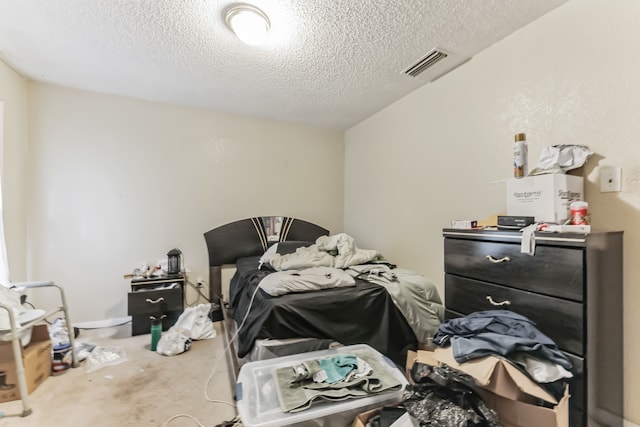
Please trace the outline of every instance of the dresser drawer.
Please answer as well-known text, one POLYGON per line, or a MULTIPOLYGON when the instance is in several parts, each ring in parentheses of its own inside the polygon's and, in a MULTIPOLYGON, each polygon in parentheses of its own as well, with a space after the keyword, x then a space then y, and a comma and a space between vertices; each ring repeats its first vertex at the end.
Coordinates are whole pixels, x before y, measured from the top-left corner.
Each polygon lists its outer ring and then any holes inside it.
POLYGON ((151 315, 156 316, 171 311, 183 311, 182 289, 176 287, 175 289, 153 290, 142 290, 128 293, 128 315, 151 315))
POLYGON ((524 316, 534 322, 539 330, 550 338, 563 350, 580 356, 584 355, 584 325, 583 304, 493 284, 449 274, 445 274, 445 301, 447 309, 465 316, 475 311, 500 309, 511 310, 524 316), (497 305, 492 304, 489 299, 498 304, 508 300, 509 304, 497 305))
POLYGON ((445 273, 457 275, 482 281, 494 283, 529 291, 580 302, 584 301, 584 251, 580 248, 536 245, 535 255, 523 254, 519 243, 507 243, 448 238, 444 240, 445 254, 445 273))

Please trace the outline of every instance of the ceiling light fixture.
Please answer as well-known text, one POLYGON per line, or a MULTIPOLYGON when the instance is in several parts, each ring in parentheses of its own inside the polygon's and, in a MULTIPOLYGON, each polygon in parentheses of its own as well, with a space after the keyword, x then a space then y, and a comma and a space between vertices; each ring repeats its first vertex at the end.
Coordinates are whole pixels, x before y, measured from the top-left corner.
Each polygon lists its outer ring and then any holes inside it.
POLYGON ((240 4, 228 10, 225 17, 227 26, 233 31, 240 40, 247 44, 255 46, 262 44, 266 40, 270 26, 270 22, 268 16, 261 10, 253 6, 246 4, 240 4))

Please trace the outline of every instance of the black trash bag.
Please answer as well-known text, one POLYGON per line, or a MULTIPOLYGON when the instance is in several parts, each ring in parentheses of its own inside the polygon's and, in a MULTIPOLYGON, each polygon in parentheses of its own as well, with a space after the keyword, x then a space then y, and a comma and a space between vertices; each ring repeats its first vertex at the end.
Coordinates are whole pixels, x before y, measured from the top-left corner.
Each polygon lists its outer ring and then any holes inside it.
POLYGON ((412 417, 421 422, 421 426, 444 427, 502 427, 497 414, 492 409, 488 408, 478 393, 472 377, 446 365, 438 367, 420 363, 415 363, 411 371, 412 378, 416 384, 407 386, 403 398, 403 404, 412 417))

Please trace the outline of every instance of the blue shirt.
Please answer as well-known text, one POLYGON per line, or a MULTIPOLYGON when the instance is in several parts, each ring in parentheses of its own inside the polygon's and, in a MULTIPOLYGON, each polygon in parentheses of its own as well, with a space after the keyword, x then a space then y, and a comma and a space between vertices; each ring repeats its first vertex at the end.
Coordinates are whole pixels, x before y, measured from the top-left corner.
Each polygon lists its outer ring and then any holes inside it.
POLYGON ((449 320, 441 324, 433 340, 434 345, 443 347, 451 344, 454 357, 458 363, 462 363, 473 359, 495 354, 507 357, 511 354, 518 352, 525 352, 544 360, 558 364, 567 369, 571 369, 572 365, 568 358, 561 352, 553 341, 537 329, 534 323, 526 317, 508 310, 487 310, 472 313, 466 316, 449 320))

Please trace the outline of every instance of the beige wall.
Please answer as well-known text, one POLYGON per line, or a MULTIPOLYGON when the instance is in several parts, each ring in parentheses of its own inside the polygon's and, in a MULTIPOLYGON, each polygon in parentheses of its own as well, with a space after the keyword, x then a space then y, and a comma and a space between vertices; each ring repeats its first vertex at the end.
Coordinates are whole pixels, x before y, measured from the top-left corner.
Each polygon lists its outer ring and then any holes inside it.
POLYGON ((0 61, 0 99, 4 104, 4 142, 0 148, 0 168, 2 175, 3 218, 11 280, 15 282, 26 280, 26 258, 27 248, 26 244, 25 193, 25 162, 27 150, 27 81, 0 61))
POLYGON ((96 94, 31 82, 29 90, 29 195, 28 200, 29 276, 33 279, 52 279, 66 286, 74 323, 126 317, 126 300, 129 283, 122 277, 144 262, 157 263, 174 246, 181 249, 193 283, 199 275, 208 282, 207 251, 202 233, 233 220, 260 215, 286 215, 315 222, 337 232, 342 229, 343 203, 343 141, 341 132, 96 94))
POLYGON ((469 63, 437 81, 427 85, 346 132, 345 189, 345 230, 366 246, 378 248, 390 259, 427 275, 442 288, 443 277, 442 230, 453 219, 479 219, 506 211, 505 179, 511 176, 511 152, 514 133, 527 132, 531 158, 535 166, 541 147, 557 144, 586 144, 596 153, 587 165, 585 190, 594 228, 605 230, 624 229, 624 250, 626 419, 640 423, 640 406, 636 403, 640 390, 640 366, 635 361, 640 351, 640 310, 635 309, 640 297, 640 263, 635 262, 640 249, 640 58, 640 1, 623 0, 605 4, 597 0, 574 0, 538 20, 472 59, 469 63), (600 193, 598 174, 601 165, 615 165, 623 168, 623 191, 619 193, 600 193))

